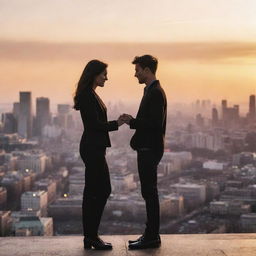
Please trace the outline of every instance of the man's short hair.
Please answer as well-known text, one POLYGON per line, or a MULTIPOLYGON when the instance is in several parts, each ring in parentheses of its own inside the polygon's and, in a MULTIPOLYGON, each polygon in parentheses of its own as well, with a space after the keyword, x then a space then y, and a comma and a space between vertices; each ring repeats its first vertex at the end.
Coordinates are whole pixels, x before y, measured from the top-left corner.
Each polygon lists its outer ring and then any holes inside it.
POLYGON ((153 74, 155 74, 157 69, 158 63, 158 62, 157 58, 154 57, 150 55, 145 55, 141 56, 136 56, 133 61, 132 64, 139 64, 144 70, 147 66, 153 74))

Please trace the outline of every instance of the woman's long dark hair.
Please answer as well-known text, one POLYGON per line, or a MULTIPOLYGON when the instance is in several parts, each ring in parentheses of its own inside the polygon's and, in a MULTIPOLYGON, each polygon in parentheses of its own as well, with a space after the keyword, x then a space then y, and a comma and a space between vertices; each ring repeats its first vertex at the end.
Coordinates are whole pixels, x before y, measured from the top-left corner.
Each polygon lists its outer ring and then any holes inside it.
POLYGON ((108 65, 98 60, 92 60, 88 62, 83 71, 77 86, 74 98, 74 109, 79 110, 80 108, 80 103, 83 99, 83 95, 89 90, 92 89, 93 84, 95 77, 99 75, 101 73, 106 69, 108 65))

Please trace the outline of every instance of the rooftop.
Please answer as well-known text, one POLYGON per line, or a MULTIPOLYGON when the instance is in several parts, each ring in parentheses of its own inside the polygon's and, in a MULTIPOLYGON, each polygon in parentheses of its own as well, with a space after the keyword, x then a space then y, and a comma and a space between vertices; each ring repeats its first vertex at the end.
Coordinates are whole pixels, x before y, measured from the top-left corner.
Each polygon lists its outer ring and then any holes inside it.
POLYGON ((43 190, 38 190, 40 191, 27 191, 23 193, 23 196, 28 196, 39 197, 47 192, 43 190))
POLYGON ((102 236, 103 240, 113 243, 113 251, 104 251, 84 250, 82 246, 83 236, 64 236, 42 237, 0 237, 0 256, 42 256, 40 255, 49 256, 71 256, 89 256, 91 255, 96 256, 100 255, 109 256, 144 256, 148 255, 161 256, 226 256, 251 256, 256 254, 256 234, 250 234, 210 234, 176 235, 162 235, 162 246, 158 249, 149 249, 137 251, 132 251, 127 249, 127 243, 129 239, 137 238, 137 235, 121 236, 102 236))

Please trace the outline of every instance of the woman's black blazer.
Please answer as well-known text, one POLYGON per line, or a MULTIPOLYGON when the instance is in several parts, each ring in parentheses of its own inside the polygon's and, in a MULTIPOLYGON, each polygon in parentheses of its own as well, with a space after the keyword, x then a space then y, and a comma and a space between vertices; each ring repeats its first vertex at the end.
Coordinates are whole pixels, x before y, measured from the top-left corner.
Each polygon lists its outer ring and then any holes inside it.
POLYGON ((80 112, 84 127, 84 132, 81 141, 81 145, 84 149, 88 150, 98 148, 102 148, 111 147, 111 144, 108 132, 111 131, 118 130, 118 125, 117 121, 107 121, 107 111, 106 107, 100 98, 93 89, 86 92, 80 102, 80 112))

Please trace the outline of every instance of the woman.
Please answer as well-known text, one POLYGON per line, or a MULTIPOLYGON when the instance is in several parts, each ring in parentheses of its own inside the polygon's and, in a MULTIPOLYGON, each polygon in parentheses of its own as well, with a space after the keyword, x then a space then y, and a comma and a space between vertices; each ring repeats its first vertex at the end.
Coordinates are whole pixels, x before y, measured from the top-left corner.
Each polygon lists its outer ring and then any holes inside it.
POLYGON ((103 250, 112 249, 112 245, 101 240, 98 236, 98 230, 102 214, 107 200, 111 192, 111 187, 108 166, 105 159, 106 147, 110 147, 111 145, 108 132, 111 131, 118 130, 118 127, 124 123, 120 117, 117 121, 107 121, 107 109, 100 97, 96 94, 95 90, 98 86, 103 87, 105 82, 107 79, 107 64, 104 63, 98 60, 91 60, 85 67, 78 84, 74 99, 74 108, 80 111, 84 127, 84 131, 80 143, 80 154, 86 168, 85 173, 85 186, 83 194, 83 202, 82 206, 83 216, 84 246, 85 249, 89 249, 93 247, 96 249, 103 250))

